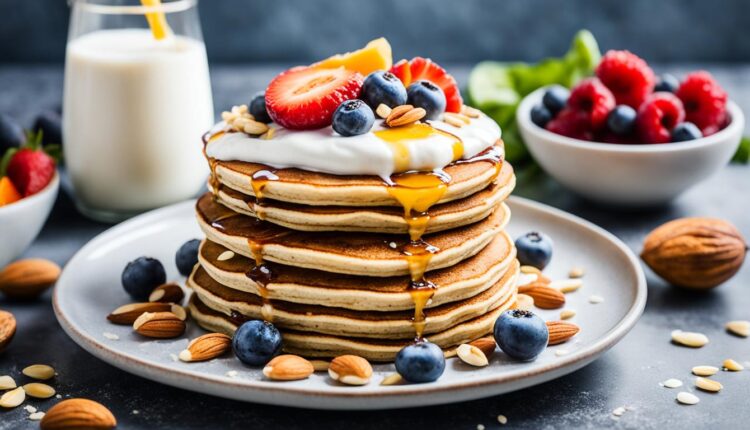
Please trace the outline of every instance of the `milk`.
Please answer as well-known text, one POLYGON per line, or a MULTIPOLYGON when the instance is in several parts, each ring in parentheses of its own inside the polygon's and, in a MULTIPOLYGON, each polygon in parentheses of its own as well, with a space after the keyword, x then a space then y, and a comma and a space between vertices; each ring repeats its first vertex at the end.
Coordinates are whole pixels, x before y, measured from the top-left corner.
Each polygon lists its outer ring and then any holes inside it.
POLYGON ((133 213, 165 205, 194 196, 205 182, 208 171, 202 153, 201 135, 212 126, 213 108, 205 47, 202 42, 177 35, 158 42, 147 29, 97 30, 74 39, 67 46, 64 92, 63 123, 65 160, 79 204, 85 212, 102 213, 133 213))

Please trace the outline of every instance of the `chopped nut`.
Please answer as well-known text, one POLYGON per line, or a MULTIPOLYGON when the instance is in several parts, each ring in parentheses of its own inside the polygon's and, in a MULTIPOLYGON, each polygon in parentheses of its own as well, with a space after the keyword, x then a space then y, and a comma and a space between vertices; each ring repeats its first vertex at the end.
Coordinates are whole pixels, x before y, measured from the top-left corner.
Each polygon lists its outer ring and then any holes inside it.
POLYGON ((399 374, 397 373, 393 373, 387 376, 382 380, 380 385, 384 386, 397 385, 403 383, 404 381, 403 377, 399 374))
POLYGON ((4 376, 0 376, 0 390, 7 390, 12 389, 17 387, 16 383, 12 377, 7 375, 2 375, 4 376))
POLYGON ((217 257, 218 262, 219 261, 226 261, 231 259, 235 257, 235 253, 233 251, 227 250, 223 252, 217 257))
POLYGON ((461 109, 461 113, 471 118, 479 118, 481 114, 481 111, 472 107, 466 105, 462 105, 461 109))
POLYGON ((45 414, 44 412, 39 411, 37 412, 31 413, 28 418, 33 421, 38 421, 44 418, 45 414))
POLYGON ((469 344, 461 344, 457 349, 457 355, 463 362, 472 366, 479 367, 483 367, 489 365, 488 360, 484 353, 478 348, 469 344))
POLYGON ((727 359, 723 361, 723 367, 725 370, 732 371, 741 371, 745 368, 741 364, 736 361, 732 359, 727 359))
POLYGON ((712 392, 719 392, 723 388, 722 384, 717 381, 702 377, 697 377, 695 381, 696 387, 702 390, 712 392))
POLYGON ((534 302, 533 298, 531 296, 524 294, 517 294, 515 308, 523 310, 530 310, 533 308, 534 302))
POLYGON ((575 317, 577 311, 569 309, 565 309, 560 312, 560 319, 563 320, 571 319, 571 318, 575 317))
POLYGON ((568 278, 581 278, 583 277, 585 273, 583 269, 579 267, 573 267, 569 272, 568 276, 570 277, 568 278))
POLYGON ((581 288, 584 282, 580 279, 567 279, 563 280, 559 280, 550 282, 550 287, 558 289, 561 293, 570 293, 576 291, 581 288))
POLYGON ((46 380, 50 379, 55 376, 55 369, 48 365, 39 364, 35 364, 37 365, 32 365, 25 368, 22 371, 23 374, 31 378, 39 380, 46 380))
POLYGON ((671 378, 659 384, 667 388, 676 388, 680 387, 684 384, 683 383, 680 379, 671 378))
POLYGON ((676 399, 679 403, 687 405, 693 405, 697 404, 700 400, 697 396, 688 392, 679 392, 676 399))
POLYGON ((695 348, 699 348, 705 345, 709 342, 708 338, 704 334, 693 332, 685 332, 680 330, 676 330, 672 332, 671 338, 673 342, 679 345, 691 347, 695 348))
POLYGON ((35 398, 44 399, 50 398, 56 394, 55 389, 48 385, 41 383, 29 383, 22 386, 27 395, 35 398))
POLYGON ((501 414, 497 416, 497 421, 502 425, 503 425, 507 424, 508 420, 506 416, 501 414))
POLYGON ((719 370, 718 368, 713 366, 702 365, 700 366, 696 366, 692 368, 692 373, 696 375, 697 376, 711 376, 717 373, 719 370))
POLYGON ((742 337, 746 337, 750 336, 750 321, 739 320, 737 321, 731 321, 726 324, 726 329, 731 333, 738 336, 742 337))
POLYGON ((0 398, 0 407, 7 408, 14 408, 22 404, 25 399, 26 393, 22 387, 18 387, 10 391, 5 392, 0 398))
POLYGON ((392 109, 388 106, 384 104, 380 103, 382 104, 379 104, 376 110, 376 113, 380 118, 385 119, 391 114, 392 109))

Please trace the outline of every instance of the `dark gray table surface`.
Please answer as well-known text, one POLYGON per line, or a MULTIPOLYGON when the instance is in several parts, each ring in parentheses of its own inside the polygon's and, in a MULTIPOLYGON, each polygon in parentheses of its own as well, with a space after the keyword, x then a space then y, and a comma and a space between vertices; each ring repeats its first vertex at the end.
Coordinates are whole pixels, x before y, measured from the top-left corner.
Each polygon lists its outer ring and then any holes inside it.
MULTIPOLYGON (((726 386, 720 394, 699 394, 702 403, 689 407, 675 403, 676 391, 659 387, 659 382, 672 377, 681 379, 693 391, 690 367, 701 364, 718 365, 729 356, 743 363, 750 361, 750 341, 725 334, 723 324, 731 319, 750 319, 750 268, 747 264, 734 279, 718 289, 704 293, 687 292, 670 287, 649 273, 649 300, 643 317, 627 337, 591 365, 565 377, 518 392, 470 402, 406 410, 358 412, 340 412, 293 409, 237 402, 177 389, 125 373, 89 355, 66 336, 53 315, 49 293, 34 303, 18 303, 0 299, 0 308, 11 310, 18 320, 18 333, 8 350, 0 356, 0 374, 18 375, 24 366, 34 363, 51 363, 59 372, 54 385, 64 397, 87 397, 101 402, 113 410, 121 428, 309 428, 336 429, 367 428, 453 429, 498 428, 497 414, 507 415, 511 428, 746 428, 750 415, 750 370, 735 374, 721 373, 714 377, 726 386), (697 351, 669 344, 672 329, 701 331, 712 339, 709 345, 697 351), (622 406, 630 408, 621 418, 614 418, 611 411, 622 406)), ((619 211, 597 206, 576 197, 542 173, 522 172, 515 194, 531 198, 579 215, 613 232, 638 253, 645 235, 661 222, 684 216, 714 216, 729 220, 750 238, 750 167, 732 165, 680 197, 671 205, 646 211, 619 211)), ((63 73, 60 67, 30 66, 0 66, 0 110, 30 122, 36 111, 60 103, 63 73)), ((83 219, 75 210, 69 197, 62 193, 46 226, 26 255, 48 258, 63 264, 86 242, 110 226, 83 219)), ((245 101, 277 72, 280 67, 217 66, 212 71, 216 110, 245 101)), ((744 110, 750 113, 750 67, 743 65, 707 65, 744 110)), ((0 429, 37 428, 22 408, 0 412, 0 429)), ((459 80, 465 82, 468 67, 453 68, 459 80)), ((46 411, 54 400, 27 402, 46 411)), ((696 66, 666 67, 679 74, 696 66)))

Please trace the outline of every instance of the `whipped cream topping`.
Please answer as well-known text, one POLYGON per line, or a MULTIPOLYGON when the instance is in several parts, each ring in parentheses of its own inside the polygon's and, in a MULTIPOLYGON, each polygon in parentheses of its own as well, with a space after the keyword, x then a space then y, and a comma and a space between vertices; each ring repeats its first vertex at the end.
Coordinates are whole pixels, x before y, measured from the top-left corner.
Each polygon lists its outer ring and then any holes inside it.
MULTIPOLYGON (((460 159, 470 159, 495 144, 502 134, 498 125, 484 114, 461 127, 456 127, 442 121, 427 121, 435 131, 416 137, 406 134, 395 143, 392 135, 388 140, 378 136, 378 131, 395 130, 384 127, 383 121, 378 120, 372 130, 366 134, 350 137, 340 136, 329 127, 316 130, 290 130, 274 125, 275 130, 272 139, 255 138, 243 133, 227 133, 210 140, 206 147, 206 154, 210 157, 224 161, 241 161, 263 164, 276 168, 294 168, 339 175, 376 175, 388 180, 392 174, 413 170, 429 171, 442 169, 456 159, 456 145, 460 145, 460 159)), ((220 122, 210 131, 212 135, 226 128, 226 123, 220 122)))

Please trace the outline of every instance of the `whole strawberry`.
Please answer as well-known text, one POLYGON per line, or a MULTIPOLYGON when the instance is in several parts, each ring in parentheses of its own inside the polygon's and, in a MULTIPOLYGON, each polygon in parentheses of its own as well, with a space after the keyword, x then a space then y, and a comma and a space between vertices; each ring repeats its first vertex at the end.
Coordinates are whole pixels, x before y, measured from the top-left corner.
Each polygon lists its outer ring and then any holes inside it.
POLYGON ((41 149, 36 149, 24 148, 20 150, 11 158, 6 171, 7 175, 20 192, 24 197, 35 194, 43 189, 50 182, 54 175, 55 169, 55 161, 41 149))
POLYGON ((695 124, 701 131, 704 137, 718 132, 726 123, 727 119, 726 107, 727 95, 723 89, 714 79, 711 74, 705 71, 698 71, 689 74, 678 88, 676 94, 684 105, 686 120, 695 124))
POLYGON ((655 76, 652 70, 643 59, 628 51, 609 50, 603 57, 595 72, 604 85, 611 90, 618 104, 625 104, 637 110, 646 98, 653 92, 655 84, 655 76))

